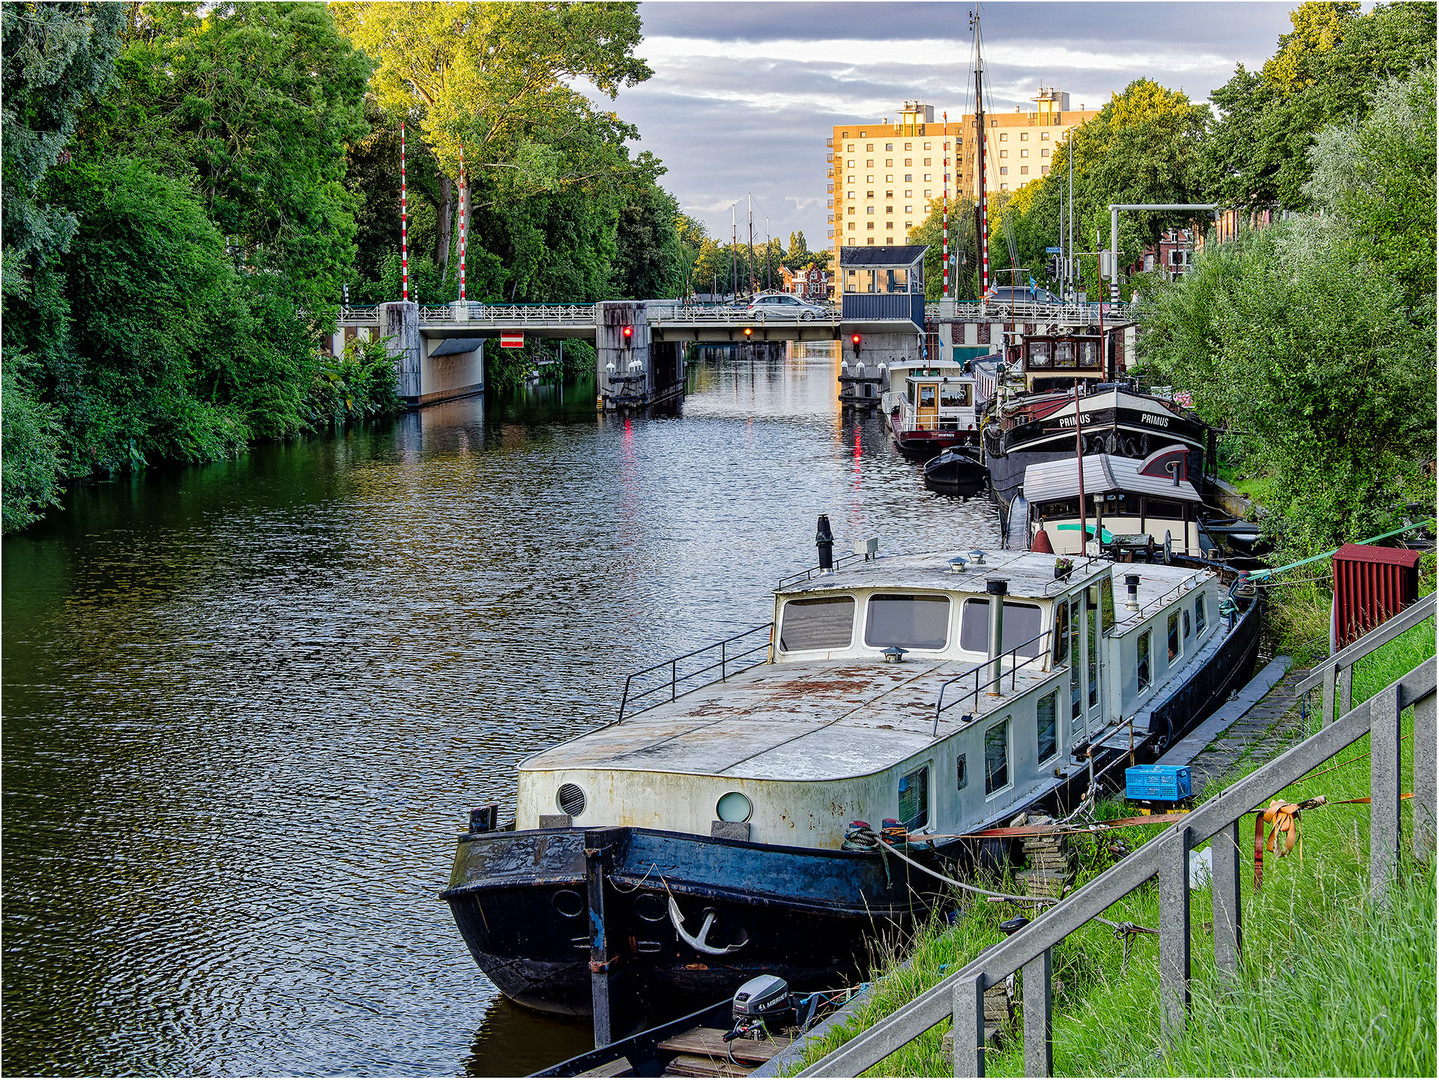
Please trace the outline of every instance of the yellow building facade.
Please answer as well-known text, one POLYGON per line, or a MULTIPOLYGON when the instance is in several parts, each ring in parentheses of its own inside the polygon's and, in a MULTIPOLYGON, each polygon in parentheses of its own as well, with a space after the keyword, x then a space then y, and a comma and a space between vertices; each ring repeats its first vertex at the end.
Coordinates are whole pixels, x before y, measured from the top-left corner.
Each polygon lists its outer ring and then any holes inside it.
MULTIPOLYGON (((837 267, 840 247, 907 243, 908 230, 921 223, 945 192, 945 166, 948 159, 948 190, 952 202, 958 194, 977 199, 978 181, 976 165, 977 119, 974 113, 936 122, 934 106, 908 100, 895 120, 883 118, 880 122, 836 125, 827 144, 828 237, 837 267)), ((986 186, 990 192, 1012 191, 1048 173, 1054 150, 1071 129, 1098 114, 1096 110, 1070 110, 1069 95, 1050 88, 1040 88, 1031 111, 986 112, 986 186)))

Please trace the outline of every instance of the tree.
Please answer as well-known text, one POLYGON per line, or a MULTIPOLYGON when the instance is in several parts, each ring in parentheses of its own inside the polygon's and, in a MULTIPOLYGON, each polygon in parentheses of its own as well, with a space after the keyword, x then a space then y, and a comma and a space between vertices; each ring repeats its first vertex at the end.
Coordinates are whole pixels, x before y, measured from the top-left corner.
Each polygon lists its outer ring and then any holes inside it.
MULTIPOLYGON (((966 198, 956 198, 949 208, 949 252, 954 266, 950 283, 950 298, 978 299, 974 284, 974 272, 978 265, 978 255, 975 224, 975 202, 966 198)), ((944 217, 942 201, 936 200, 931 203, 927 216, 908 232, 908 243, 928 245, 924 265, 927 300, 940 300, 943 292, 944 217)))
POLYGON ((125 10, 119 5, 99 3, 26 3, 0 4, 0 29, 3 39, 3 96, 0 100, 0 129, 3 133, 3 244, 14 259, 29 261, 64 248, 76 227, 75 217, 43 202, 38 192, 47 173, 66 151, 82 109, 111 82, 125 10))
POLYGON ((612 269, 613 296, 640 299, 678 297, 683 292, 689 267, 684 255, 678 225, 680 214, 675 198, 651 180, 636 185, 620 212, 616 237, 616 252, 612 269))

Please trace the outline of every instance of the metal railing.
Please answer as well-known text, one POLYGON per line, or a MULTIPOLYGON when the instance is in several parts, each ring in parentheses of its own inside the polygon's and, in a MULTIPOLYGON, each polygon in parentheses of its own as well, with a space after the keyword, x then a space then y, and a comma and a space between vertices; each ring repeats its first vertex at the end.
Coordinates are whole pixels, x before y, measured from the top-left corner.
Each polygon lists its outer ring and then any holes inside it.
POLYGON ((371 325, 378 326, 380 322, 380 310, 378 305, 366 305, 362 306, 342 306, 337 317, 337 325, 346 326, 371 325))
MULTIPOLYGON (((1337 694, 1340 714, 1347 713, 1352 706, 1352 676, 1355 662, 1373 649, 1366 646, 1370 636, 1366 636, 1327 658, 1311 670, 1310 674, 1297 684, 1296 691, 1302 694, 1323 684, 1323 700, 1319 724, 1324 727, 1334 719, 1337 694)), ((1435 595, 1431 594, 1418 601, 1371 633, 1388 632, 1391 636, 1386 641, 1435 614, 1435 595)))
POLYGON ((1203 582, 1205 573, 1200 571, 1184 579, 1181 583, 1160 596, 1147 602, 1135 610, 1131 611, 1116 603, 1116 614, 1114 626, 1111 631, 1131 622, 1145 618, 1187 592, 1197 582, 1203 582), (1119 617, 1120 610, 1124 612, 1123 618, 1119 617))
MULTIPOLYGON (((826 570, 819 565, 781 578, 776 587, 776 591, 781 590, 792 584, 799 584, 810 581, 817 575, 827 574, 826 570)), ((849 553, 834 557, 832 569, 837 570, 849 562, 862 557, 861 553, 849 553)))
POLYGON ((976 714, 980 692, 992 686, 999 686, 995 693, 1003 693, 1004 663, 1007 658, 1011 665, 1009 672, 1012 693, 1017 685, 1017 674, 1021 667, 1025 667, 1037 660, 1041 661, 1041 672, 1048 673, 1049 643, 1024 660, 1024 664, 1020 663, 1019 651, 1037 642, 1042 638, 1048 639, 1053 632, 1050 628, 1015 646, 1004 654, 988 659, 941 684, 935 710, 933 734, 937 736, 939 723, 942 713, 967 700, 973 700, 976 714), (973 690, 945 705, 944 698, 948 687, 972 676, 976 679, 973 690), (997 663, 1000 671, 983 683, 980 682, 980 672, 993 668, 997 663))
POLYGON ((622 723, 627 713, 636 715, 717 682, 727 681, 728 677, 766 663, 773 623, 766 623, 717 642, 633 673, 626 679, 617 723, 622 723), (668 669, 669 677, 646 689, 631 693, 634 680, 663 669, 668 669), (680 663, 714 651, 718 649, 718 659, 682 674, 679 669, 680 663), (764 642, 735 650, 731 647, 761 632, 766 634, 764 642), (668 690, 668 696, 630 711, 628 706, 668 690), (681 689, 681 684, 717 670, 719 675, 681 689), (753 659, 754 654, 764 652, 764 657, 753 659))
POLYGON ((591 304, 511 304, 495 305, 467 300, 463 307, 464 315, 456 319, 456 304, 419 308, 420 322, 453 322, 460 321, 481 325, 500 325, 509 326, 565 324, 592 327, 595 322, 595 306, 591 304))
POLYGON ((1001 301, 975 302, 941 301, 925 304, 926 319, 936 321, 952 318, 963 320, 998 319, 1015 318, 1043 323, 1086 324, 1098 322, 1102 314, 1104 321, 1123 322, 1131 319, 1130 305, 1092 302, 1082 303, 1065 302, 1057 304, 1001 301))
MULTIPOLYGON (((1211 799, 1025 926, 869 1029, 798 1074, 802 1076, 858 1076, 942 1021, 953 1020, 954 1076, 983 1076, 985 1034, 984 991, 1023 971, 1023 1043, 1027 1076, 1052 1076, 1052 950, 1070 934, 1158 874, 1159 887, 1159 988, 1162 1036, 1172 1044, 1185 1029, 1190 998, 1191 948, 1188 861, 1190 849, 1212 838, 1213 936, 1216 968, 1223 978, 1237 977, 1241 955, 1240 852, 1239 821, 1284 789, 1367 734, 1371 735, 1370 898, 1382 903, 1397 869, 1401 844, 1400 719, 1406 708, 1414 707, 1413 850, 1421 859, 1434 850, 1436 785, 1435 663, 1428 659, 1371 698, 1211 799)), ((1411 622, 1398 616, 1334 658, 1349 666, 1426 616, 1420 612, 1411 622)))

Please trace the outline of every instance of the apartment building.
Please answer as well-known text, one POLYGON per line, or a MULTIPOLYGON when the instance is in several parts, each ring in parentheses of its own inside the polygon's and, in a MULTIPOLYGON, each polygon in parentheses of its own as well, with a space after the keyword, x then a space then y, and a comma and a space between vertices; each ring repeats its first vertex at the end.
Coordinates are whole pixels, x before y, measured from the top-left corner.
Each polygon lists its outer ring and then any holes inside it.
MULTIPOLYGON (((936 122, 934 106, 907 100, 895 122, 886 117, 877 124, 837 124, 827 144, 828 237, 837 266, 840 247, 907 243, 908 230, 922 222, 945 189, 945 162, 948 157, 948 189, 952 200, 958 194, 977 199, 978 181, 974 149, 978 142, 977 116, 969 113, 949 122, 936 122)), ((1096 110, 1070 110, 1069 94, 1041 87, 1030 111, 986 112, 986 185, 991 192, 1012 191, 1048 173, 1053 151, 1071 129, 1098 114, 1096 110)))

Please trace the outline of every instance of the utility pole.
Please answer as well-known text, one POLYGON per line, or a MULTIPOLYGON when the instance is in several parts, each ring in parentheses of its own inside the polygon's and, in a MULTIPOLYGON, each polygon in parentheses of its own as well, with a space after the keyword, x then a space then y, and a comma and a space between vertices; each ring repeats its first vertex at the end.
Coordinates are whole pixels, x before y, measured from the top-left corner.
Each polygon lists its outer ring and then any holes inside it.
POLYGON ((748 196, 749 258, 749 293, 752 298, 756 288, 753 236, 754 223, 753 215, 752 192, 748 196))

